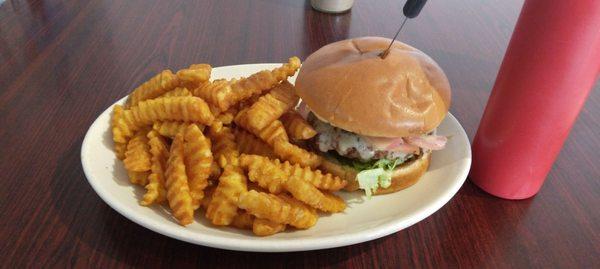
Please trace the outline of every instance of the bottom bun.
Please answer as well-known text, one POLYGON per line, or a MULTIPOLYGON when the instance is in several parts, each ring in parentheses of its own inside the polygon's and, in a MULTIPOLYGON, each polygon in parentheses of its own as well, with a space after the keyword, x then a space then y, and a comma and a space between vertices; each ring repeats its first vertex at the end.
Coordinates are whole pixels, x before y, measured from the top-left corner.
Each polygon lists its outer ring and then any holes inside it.
MULTIPOLYGON (((415 184, 425 173, 429 167, 431 156, 431 151, 426 151, 417 158, 402 164, 395 168, 393 172, 391 185, 387 188, 380 188, 375 191, 374 194, 384 194, 396 192, 411 186, 415 184)), ((348 181, 348 183, 344 190, 349 191, 355 191, 359 189, 358 182, 356 178, 358 171, 350 167, 343 166, 336 162, 327 159, 326 158, 319 168, 325 172, 330 173, 348 181)))

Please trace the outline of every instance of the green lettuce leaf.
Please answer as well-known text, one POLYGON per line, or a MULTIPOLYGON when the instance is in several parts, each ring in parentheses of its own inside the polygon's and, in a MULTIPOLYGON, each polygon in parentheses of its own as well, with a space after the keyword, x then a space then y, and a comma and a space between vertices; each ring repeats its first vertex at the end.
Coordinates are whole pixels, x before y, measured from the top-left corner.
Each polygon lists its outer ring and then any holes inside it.
POLYGON ((375 169, 363 170, 357 174, 357 179, 359 184, 359 188, 363 189, 369 199, 372 195, 372 192, 376 191, 380 187, 380 182, 379 178, 385 173, 385 170, 381 168, 377 168, 375 169))
POLYGON ((381 159, 364 162, 357 160, 346 158, 334 153, 326 153, 326 156, 336 160, 342 165, 351 167, 359 172, 357 175, 357 179, 359 184, 359 188, 363 189, 368 198, 371 198, 373 192, 380 188, 388 188, 391 184, 392 174, 394 169, 404 161, 400 158, 396 159, 381 159))
POLYGON ((392 173, 396 166, 402 162, 398 159, 392 160, 384 159, 380 159, 371 165, 369 169, 364 169, 357 174, 357 179, 359 184, 359 188, 363 189, 365 193, 370 200, 373 192, 377 190, 379 187, 386 188, 390 186, 392 178, 392 173))

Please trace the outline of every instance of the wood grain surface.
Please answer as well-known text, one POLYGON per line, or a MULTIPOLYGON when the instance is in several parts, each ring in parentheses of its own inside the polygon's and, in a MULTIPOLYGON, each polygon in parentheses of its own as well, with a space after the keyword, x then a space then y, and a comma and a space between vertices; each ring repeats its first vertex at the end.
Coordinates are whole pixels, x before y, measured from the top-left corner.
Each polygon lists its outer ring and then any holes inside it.
MULTIPOLYGON (((281 62, 293 54, 303 58, 326 43, 357 36, 392 36, 401 19, 402 1, 377 1, 357 0, 350 14, 330 15, 313 11, 307 1, 294 0, 216 1, 156 0, 98 1, 57 0, 8 0, 0 4, 0 257, 0 268, 41 267, 198 267, 313 267, 372 268, 426 267, 600 268, 600 86, 592 92, 544 186, 536 197, 522 201, 506 201, 489 196, 470 183, 466 183, 455 197, 437 213, 405 230, 371 242, 327 250, 277 254, 246 253, 207 248, 171 239, 148 230, 128 220, 106 205, 95 193, 85 179, 79 157, 83 136, 94 119, 109 105, 155 73, 165 68, 178 69, 193 63, 208 62, 216 66, 246 63, 281 62)), ((452 113, 460 120, 471 139, 474 134, 522 4, 520 0, 444 0, 428 2, 420 16, 408 23, 400 38, 431 55, 445 70, 453 87, 452 113)))

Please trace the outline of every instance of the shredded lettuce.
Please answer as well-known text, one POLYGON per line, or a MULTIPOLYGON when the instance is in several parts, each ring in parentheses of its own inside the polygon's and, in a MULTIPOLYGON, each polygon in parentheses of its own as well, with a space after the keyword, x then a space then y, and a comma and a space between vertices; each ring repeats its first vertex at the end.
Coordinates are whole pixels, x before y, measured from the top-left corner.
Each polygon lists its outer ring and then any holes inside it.
POLYGON ((399 165, 403 163, 403 160, 399 158, 390 160, 385 158, 377 160, 373 160, 366 162, 362 162, 358 160, 346 158, 334 153, 326 153, 326 155, 336 160, 342 165, 351 167, 359 172, 357 175, 357 179, 359 184, 359 188, 364 190, 368 198, 372 197, 373 192, 380 188, 388 188, 391 184, 392 174, 394 169, 399 165))
POLYGON ((363 170, 357 174, 357 179, 359 184, 359 188, 363 189, 369 199, 372 195, 372 192, 376 191, 380 185, 380 178, 385 174, 385 170, 381 168, 374 168, 376 169, 363 170))
POLYGON ((371 167, 366 167, 369 169, 364 169, 357 174, 357 179, 359 184, 359 188, 363 189, 368 198, 372 197, 372 193, 378 189, 379 187, 383 188, 387 188, 391 185, 392 175, 393 169, 402 162, 398 159, 392 160, 384 159, 380 159, 374 163, 371 167))

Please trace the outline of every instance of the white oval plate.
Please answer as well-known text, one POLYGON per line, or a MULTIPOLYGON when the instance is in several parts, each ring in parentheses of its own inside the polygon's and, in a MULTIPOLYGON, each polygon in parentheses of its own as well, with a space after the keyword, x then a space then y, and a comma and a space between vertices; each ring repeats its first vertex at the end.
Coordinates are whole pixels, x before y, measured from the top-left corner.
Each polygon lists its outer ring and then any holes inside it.
MULTIPOLYGON (((122 164, 114 155, 112 137, 110 127, 111 106, 96 119, 89 129, 84 139, 81 152, 81 160, 86 177, 93 188, 106 203, 125 217, 151 230, 170 237, 196 244, 224 249, 265 252, 283 252, 322 249, 350 245, 379 238, 401 230, 414 224, 432 214, 449 201, 462 185, 466 178, 471 164, 470 144, 464 130, 456 119, 450 113, 437 129, 439 135, 451 136, 446 148, 440 151, 434 152, 429 170, 414 186, 396 193, 380 196, 376 196, 369 200, 363 199, 359 193, 340 193, 348 203, 348 207, 344 212, 320 217, 316 225, 308 230, 290 230, 268 237, 256 237, 251 232, 232 228, 219 228, 210 225, 200 213, 196 214, 196 222, 186 227, 179 226, 171 217, 168 209, 159 206, 145 207, 137 203, 144 192, 143 188, 130 184, 122 164)), ((279 66, 279 64, 250 64, 213 68, 213 78, 231 78, 249 75, 260 70, 269 69, 279 66)), ((125 102, 123 97, 118 103, 125 102)))

